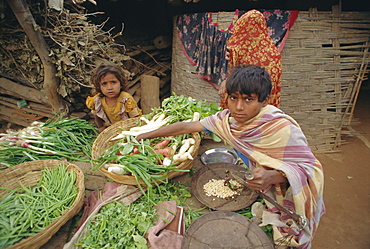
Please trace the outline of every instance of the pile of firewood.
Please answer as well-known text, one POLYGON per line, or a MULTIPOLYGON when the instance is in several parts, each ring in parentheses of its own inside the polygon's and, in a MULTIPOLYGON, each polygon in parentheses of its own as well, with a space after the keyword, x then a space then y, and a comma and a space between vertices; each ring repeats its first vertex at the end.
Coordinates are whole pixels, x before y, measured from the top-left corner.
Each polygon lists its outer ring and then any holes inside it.
MULTIPOLYGON (((158 99, 162 100, 170 95, 171 57, 171 47, 168 40, 163 37, 158 37, 152 41, 143 41, 143 45, 127 45, 122 42, 122 31, 116 34, 112 34, 110 29, 104 27, 105 23, 97 25, 88 20, 89 14, 79 13, 73 10, 64 9, 60 12, 33 4, 36 1, 30 1, 30 8, 42 34, 47 42, 50 53, 50 58, 57 68, 57 75, 60 79, 59 93, 69 105, 70 115, 90 120, 91 115, 85 105, 85 100, 90 94, 93 87, 89 80, 94 69, 101 63, 105 61, 112 62, 122 67, 129 80, 129 92, 141 106, 142 99, 141 88, 143 76, 149 76, 158 77, 160 89, 158 99)), ((29 42, 26 35, 9 11, 5 11, 8 15, 0 21, 0 32, 2 36, 0 44, 0 119, 24 126, 28 125, 35 120, 46 119, 54 116, 50 104, 43 91, 43 71, 42 64, 35 50, 29 42)))

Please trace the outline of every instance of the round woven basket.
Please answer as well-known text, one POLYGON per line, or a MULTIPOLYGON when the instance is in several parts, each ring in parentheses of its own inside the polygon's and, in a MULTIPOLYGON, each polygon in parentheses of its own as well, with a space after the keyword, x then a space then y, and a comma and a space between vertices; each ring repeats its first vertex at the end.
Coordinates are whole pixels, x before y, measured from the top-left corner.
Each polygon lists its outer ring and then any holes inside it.
MULTIPOLYGON (((98 136, 95 140, 92 146, 92 159, 97 160, 101 156, 104 151, 110 147, 116 142, 111 140, 116 136, 121 133, 122 130, 127 130, 140 124, 140 118, 133 118, 125 120, 115 123, 114 125, 110 126, 103 131, 98 136)), ((137 186, 138 184, 134 176, 116 174, 107 171, 103 166, 98 169, 106 176, 116 182, 125 184, 129 185, 133 185, 137 186)), ((193 133, 192 136, 195 140, 195 148, 192 153, 192 157, 195 158, 197 155, 200 144, 201 139, 199 133, 193 133)), ((178 169, 184 170, 188 170, 192 168, 193 164, 193 160, 189 160, 189 159, 177 165, 178 169)), ((186 172, 176 171, 169 171, 167 175, 167 179, 171 179, 177 176, 184 174, 186 172)), ((144 186, 144 182, 139 180, 140 184, 144 186)), ((161 181, 159 180, 156 182, 160 183, 161 181)))
MULTIPOLYGON (((78 195, 70 208, 64 212, 62 216, 50 224, 43 230, 37 234, 29 237, 7 248, 9 249, 38 248, 45 244, 64 224, 79 212, 83 205, 85 191, 84 180, 84 174, 78 166, 64 161, 54 160, 37 160, 19 164, 1 171, 0 180, 0 188, 1 188, 14 189, 22 186, 21 184, 26 187, 32 187, 36 185, 40 179, 42 172, 45 168, 53 168, 57 165, 62 165, 69 166, 68 170, 76 172, 76 185, 78 188, 78 195)), ((9 191, 2 189, 0 189, 0 197, 2 197, 9 193, 9 191)))

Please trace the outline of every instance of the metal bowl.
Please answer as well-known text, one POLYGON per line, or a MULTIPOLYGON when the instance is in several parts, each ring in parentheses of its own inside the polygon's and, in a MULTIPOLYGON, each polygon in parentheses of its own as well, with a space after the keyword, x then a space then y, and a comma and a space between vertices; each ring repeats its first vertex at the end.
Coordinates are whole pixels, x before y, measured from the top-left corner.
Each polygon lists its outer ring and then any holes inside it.
POLYGON ((202 154, 200 158, 202 163, 204 164, 219 163, 229 163, 236 164, 238 160, 238 156, 237 155, 234 151, 224 148, 214 148, 206 151, 202 154))

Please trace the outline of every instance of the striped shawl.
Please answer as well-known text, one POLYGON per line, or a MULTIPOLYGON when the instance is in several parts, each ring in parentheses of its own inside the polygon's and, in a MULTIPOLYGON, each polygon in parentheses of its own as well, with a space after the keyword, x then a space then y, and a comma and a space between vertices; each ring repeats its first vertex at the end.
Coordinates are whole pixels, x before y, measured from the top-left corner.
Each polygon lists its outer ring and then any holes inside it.
MULTIPOLYGON (((280 184, 276 184, 267 190, 267 194, 273 197, 281 204, 293 210, 304 217, 308 218, 309 223, 303 230, 294 232, 294 230, 286 227, 274 227, 274 239, 276 243, 289 235, 293 238, 287 245, 302 248, 310 248, 313 236, 317 228, 321 216, 325 213, 325 209, 323 201, 323 187, 324 179, 322 166, 312 153, 309 147, 305 136, 296 121, 292 118, 284 113, 279 109, 271 105, 266 105, 258 115, 246 123, 238 123, 230 116, 230 111, 226 109, 212 116, 205 118, 201 122, 204 127, 218 136, 227 144, 231 146, 249 158, 251 162, 251 167, 261 167, 279 170, 283 171, 287 176, 289 182, 286 192, 282 193, 280 184)), ((280 221, 286 222, 290 217, 281 212, 280 217, 280 221)), ((278 210, 269 205, 271 212, 278 212, 278 210)))

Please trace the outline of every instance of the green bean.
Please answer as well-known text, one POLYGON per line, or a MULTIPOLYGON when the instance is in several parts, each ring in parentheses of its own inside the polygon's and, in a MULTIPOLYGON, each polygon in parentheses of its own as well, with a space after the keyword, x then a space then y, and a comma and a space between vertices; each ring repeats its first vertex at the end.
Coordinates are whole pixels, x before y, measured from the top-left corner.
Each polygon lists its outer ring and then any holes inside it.
POLYGON ((62 215, 64 211, 70 207, 76 198, 78 191, 77 187, 75 186, 76 176, 75 172, 71 171, 67 171, 67 167, 58 164, 53 170, 43 170, 39 181, 34 188, 28 188, 21 185, 18 189, 10 191, 7 195, 0 199, 0 207, 3 209, 2 216, 9 217, 8 219, 3 219, 0 223, 1 230, 0 235, 0 241, 6 241, 0 243, 1 247, 7 247, 27 237, 31 234, 33 235, 39 232, 62 215), (60 188, 51 188, 54 184, 60 188), (60 185, 58 182, 62 182, 60 185))

